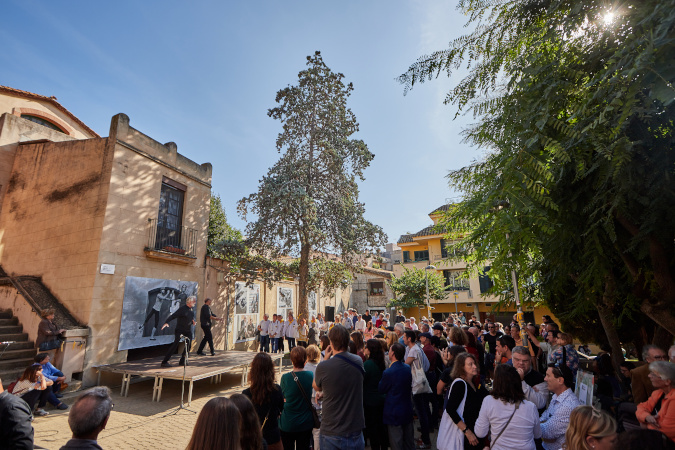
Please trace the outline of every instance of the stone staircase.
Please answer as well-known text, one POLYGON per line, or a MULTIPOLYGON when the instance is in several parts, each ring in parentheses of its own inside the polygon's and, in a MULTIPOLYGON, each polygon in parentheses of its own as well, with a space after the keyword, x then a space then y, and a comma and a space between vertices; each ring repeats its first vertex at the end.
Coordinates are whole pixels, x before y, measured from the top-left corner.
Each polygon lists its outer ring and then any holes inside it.
POLYGON ((33 342, 28 340, 28 334, 23 332, 23 327, 19 322, 17 317, 14 317, 11 311, 0 311, 0 352, 0 376, 3 386, 7 386, 18 378, 28 366, 34 362, 34 357, 37 352, 33 342), (8 346, 1 343, 8 341, 16 341, 8 346))

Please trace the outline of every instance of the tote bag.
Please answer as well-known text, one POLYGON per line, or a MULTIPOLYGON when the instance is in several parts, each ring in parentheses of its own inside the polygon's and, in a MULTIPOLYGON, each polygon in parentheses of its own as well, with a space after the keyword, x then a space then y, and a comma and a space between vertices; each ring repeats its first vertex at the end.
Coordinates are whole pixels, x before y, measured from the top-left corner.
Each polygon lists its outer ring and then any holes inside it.
MULTIPOLYGON (((464 448, 464 434, 454 422, 448 413, 444 410, 441 422, 438 430, 437 445, 438 450, 458 450, 464 448)), ((463 419, 463 414, 468 391, 468 387, 463 379, 457 377, 453 382, 450 388, 450 392, 455 383, 464 383, 465 391, 464 397, 457 410, 458 415, 463 419)))
POLYGON ((416 358, 413 363, 411 367, 412 377, 413 380, 412 385, 412 394, 422 394, 433 393, 427 379, 420 360, 416 358))

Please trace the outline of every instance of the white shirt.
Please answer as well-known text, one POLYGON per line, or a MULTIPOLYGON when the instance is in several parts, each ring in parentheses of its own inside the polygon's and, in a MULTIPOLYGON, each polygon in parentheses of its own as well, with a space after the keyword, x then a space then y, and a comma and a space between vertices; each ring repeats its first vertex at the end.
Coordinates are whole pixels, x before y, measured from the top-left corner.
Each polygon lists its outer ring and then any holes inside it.
POLYGON ((545 381, 536 385, 533 387, 529 386, 525 381, 522 381, 521 384, 527 400, 535 404, 535 405, 539 410, 546 408, 548 400, 549 393, 548 389, 548 385, 545 381))
POLYGON ((524 400, 515 412, 511 421, 495 443, 494 440, 505 426, 515 409, 515 404, 507 404, 488 395, 483 401, 478 418, 473 431, 478 438, 484 437, 489 433, 494 443, 490 450, 536 450, 534 439, 541 438, 542 433, 537 408, 531 401, 524 400))
POLYGON ((270 328, 271 321, 267 320, 262 320, 259 325, 260 329, 260 335, 263 336, 268 336, 270 328))
MULTIPOLYGON (((425 373, 429 370, 430 364, 428 359, 421 348, 417 345, 414 345, 411 347, 406 346, 405 359, 412 358, 420 361, 422 368, 425 373)), ((414 360, 412 364, 415 364, 414 360)))
POLYGON ((271 337, 275 338, 279 337, 279 327, 280 323, 277 321, 272 321, 269 326, 268 332, 271 337))
POLYGON ((411 323, 410 328, 411 326, 411 330, 416 331, 418 330, 418 327, 416 323, 411 323))
POLYGON ((292 322, 288 321, 284 322, 284 328, 283 335, 288 338, 292 338, 297 339, 298 335, 298 326, 297 322, 294 318, 292 322))
POLYGON ((355 329, 356 331, 360 331, 364 332, 366 328, 366 324, 365 320, 361 319, 356 322, 355 329))

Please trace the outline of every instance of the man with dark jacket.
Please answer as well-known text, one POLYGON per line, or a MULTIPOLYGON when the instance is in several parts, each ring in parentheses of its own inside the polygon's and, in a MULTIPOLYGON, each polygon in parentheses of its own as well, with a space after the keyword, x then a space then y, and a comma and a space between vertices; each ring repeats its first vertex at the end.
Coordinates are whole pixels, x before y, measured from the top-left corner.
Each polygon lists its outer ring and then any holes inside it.
POLYGON ((211 320, 219 321, 223 319, 216 316, 212 311, 210 307, 212 300, 211 298, 206 298, 200 312, 200 324, 203 331, 204 335, 197 352, 198 355, 205 356, 203 351, 207 342, 209 343, 211 357, 215 355, 213 340, 211 329, 212 324, 211 320))
POLYGON ((415 448, 413 423, 412 384, 412 375, 410 366, 405 364, 405 347, 399 343, 394 343, 389 350, 390 367, 384 371, 378 388, 380 393, 385 394, 383 422, 388 428, 389 439, 392 450, 411 450, 415 448))
MULTIPOLYGON (((191 296, 186 299, 186 304, 182 306, 166 319, 166 323, 162 326, 162 330, 169 327, 169 322, 175 319, 177 320, 175 331, 175 337, 174 341, 161 364, 162 367, 171 367, 168 361, 177 349, 181 339, 186 338, 188 341, 192 339, 192 325, 196 325, 194 318, 194 313, 192 309, 196 303, 196 296, 191 296)), ((184 355, 182 353, 179 365, 185 365, 186 363, 184 355)), ((189 342, 185 342, 186 348, 186 352, 189 348, 189 342)))
POLYGON ((33 417, 30 408, 26 402, 19 397, 3 390, 2 383, 0 379, 0 450, 10 449, 14 450, 33 449, 33 437, 34 431, 31 422, 33 417))

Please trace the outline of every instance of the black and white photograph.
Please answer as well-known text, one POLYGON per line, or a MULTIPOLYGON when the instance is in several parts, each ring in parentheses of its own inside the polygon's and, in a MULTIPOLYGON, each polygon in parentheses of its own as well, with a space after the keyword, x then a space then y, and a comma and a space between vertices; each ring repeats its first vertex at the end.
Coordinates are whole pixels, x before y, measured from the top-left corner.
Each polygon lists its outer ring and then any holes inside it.
POLYGON ((190 295, 197 295, 198 283, 190 281, 170 280, 135 277, 126 277, 123 305, 122 319, 120 327, 120 337, 117 350, 124 350, 147 347, 172 343, 174 336, 175 321, 167 328, 161 331, 161 326, 165 323, 166 319, 182 305, 190 295))
POLYGON ((244 342, 250 340, 255 339, 255 332, 258 324, 259 310, 260 285, 256 284, 246 286, 246 282, 235 282, 235 312, 234 321, 235 343, 244 342))
POLYGON ((292 308, 292 296, 293 292, 291 288, 283 287, 278 287, 278 308, 282 308, 286 309, 288 308, 292 308))
POLYGON ((308 294, 308 310, 310 318, 313 316, 316 317, 317 309, 317 296, 316 292, 313 291, 308 294))

